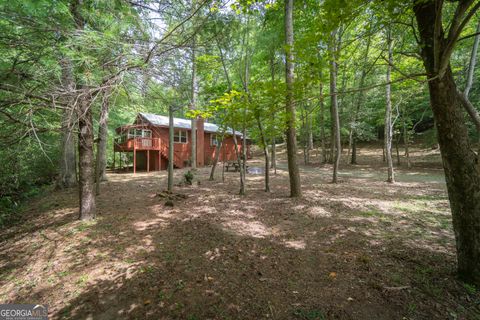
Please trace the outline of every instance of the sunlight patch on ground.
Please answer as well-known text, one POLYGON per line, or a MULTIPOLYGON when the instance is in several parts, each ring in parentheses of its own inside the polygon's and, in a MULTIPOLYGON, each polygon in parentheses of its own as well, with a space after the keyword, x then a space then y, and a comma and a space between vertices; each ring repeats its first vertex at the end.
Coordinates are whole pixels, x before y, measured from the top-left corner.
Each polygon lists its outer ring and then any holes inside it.
POLYGON ((231 220, 223 222, 223 226, 229 230, 239 235, 244 236, 249 236, 255 238, 264 238, 272 234, 271 232, 265 225, 258 221, 253 221, 231 220))
POLYGON ((284 240, 283 242, 286 247, 292 248, 298 250, 305 249, 306 247, 306 242, 303 240, 284 240))

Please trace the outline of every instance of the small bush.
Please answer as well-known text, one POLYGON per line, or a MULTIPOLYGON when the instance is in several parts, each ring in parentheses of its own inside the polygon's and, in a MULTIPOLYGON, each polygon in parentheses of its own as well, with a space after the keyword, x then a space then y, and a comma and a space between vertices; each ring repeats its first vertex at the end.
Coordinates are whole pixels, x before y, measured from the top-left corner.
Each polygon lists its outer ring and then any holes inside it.
POLYGON ((190 185, 192 185, 194 176, 192 172, 190 171, 191 170, 187 171, 184 175, 185 184, 190 185))

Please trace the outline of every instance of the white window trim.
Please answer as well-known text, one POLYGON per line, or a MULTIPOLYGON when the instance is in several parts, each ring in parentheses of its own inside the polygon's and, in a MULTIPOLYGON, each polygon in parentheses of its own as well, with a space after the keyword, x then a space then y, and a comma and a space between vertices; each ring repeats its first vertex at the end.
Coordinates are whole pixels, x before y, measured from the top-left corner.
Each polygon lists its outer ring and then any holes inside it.
POLYGON ((216 147, 219 143, 218 137, 217 134, 210 134, 210 146, 212 147, 216 147), (216 144, 213 144, 213 138, 215 135, 216 144))
POLYGON ((178 130, 174 131, 174 143, 183 144, 187 144, 188 142, 188 134, 187 130, 178 130), (184 134, 185 136, 185 142, 183 142, 181 141, 184 134), (180 141, 176 141, 175 138, 175 137, 179 137, 180 141))

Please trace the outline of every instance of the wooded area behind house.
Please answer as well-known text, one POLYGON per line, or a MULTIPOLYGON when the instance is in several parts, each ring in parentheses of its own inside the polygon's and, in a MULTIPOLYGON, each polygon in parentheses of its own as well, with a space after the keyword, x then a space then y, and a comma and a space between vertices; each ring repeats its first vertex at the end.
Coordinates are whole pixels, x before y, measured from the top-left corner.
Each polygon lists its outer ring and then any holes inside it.
POLYGON ((131 0, 11 0, 0 4, 0 303, 48 303, 53 318, 253 319, 434 319, 480 319, 480 91, 477 58, 480 39, 479 0, 348 1, 328 0, 131 0))

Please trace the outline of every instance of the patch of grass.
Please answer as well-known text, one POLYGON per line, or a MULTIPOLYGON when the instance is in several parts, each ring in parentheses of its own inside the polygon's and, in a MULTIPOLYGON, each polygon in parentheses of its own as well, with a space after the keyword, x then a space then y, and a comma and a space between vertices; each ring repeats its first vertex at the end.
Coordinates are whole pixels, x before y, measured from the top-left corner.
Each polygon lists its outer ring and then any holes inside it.
POLYGON ((476 287, 467 283, 463 283, 463 286, 466 290, 468 294, 472 295, 476 294, 477 290, 476 287))
POLYGON ((80 276, 75 283, 77 283, 75 284, 81 287, 85 286, 88 281, 88 275, 86 274, 84 274, 80 276))
POLYGON ((405 201, 399 202, 395 202, 394 207, 394 208, 399 210, 405 213, 414 214, 419 213, 419 211, 421 211, 425 209, 425 205, 423 202, 419 202, 414 200, 410 200, 406 202, 405 201))
POLYGON ((69 271, 61 271, 56 274, 60 277, 65 277, 71 274, 70 273, 69 271))
POLYGON ((415 313, 417 309, 417 305, 414 303, 409 303, 407 306, 407 313, 410 315, 416 314, 415 313))
POLYGON ((180 279, 175 282, 175 291, 179 291, 184 289, 185 287, 185 282, 184 284, 183 280, 180 279))
POLYGON ((123 261, 128 264, 132 264, 136 262, 135 261, 133 258, 127 258, 123 261))
POLYGON ((156 269, 152 266, 146 265, 148 266, 145 266, 141 267, 140 272, 143 273, 152 274, 155 270, 156 269))
POLYGON ((367 255, 366 254, 362 254, 357 257, 357 261, 364 264, 367 264, 371 262, 371 258, 367 255))
POLYGON ((305 320, 325 320, 327 319, 324 313, 320 310, 315 309, 311 310, 298 309, 293 312, 294 316, 300 319, 305 320))
POLYGON ((401 274, 397 273, 393 273, 390 275, 390 279, 395 285, 399 285, 400 286, 404 284, 404 278, 401 274))
POLYGON ((384 215, 384 213, 382 211, 375 208, 369 208, 369 210, 363 211, 361 211, 357 212, 357 214, 363 217, 383 217, 384 215))

